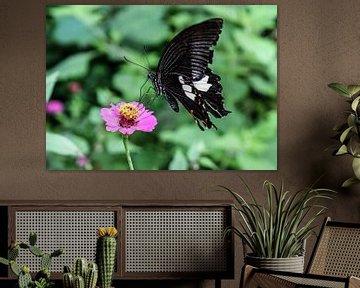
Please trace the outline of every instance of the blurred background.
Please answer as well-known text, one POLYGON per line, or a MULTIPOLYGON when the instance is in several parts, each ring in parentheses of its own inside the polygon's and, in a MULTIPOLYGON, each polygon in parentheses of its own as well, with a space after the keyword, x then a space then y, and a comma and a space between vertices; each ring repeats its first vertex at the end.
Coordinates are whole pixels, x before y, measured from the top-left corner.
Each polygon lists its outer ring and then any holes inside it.
POLYGON ((214 53, 212 70, 221 77, 226 108, 233 112, 222 119, 211 118, 218 129, 201 131, 185 109, 181 105, 179 114, 174 112, 163 97, 154 95, 146 97, 145 102, 148 109, 153 110, 159 122, 152 133, 137 132, 130 136, 130 148, 136 170, 277 170, 277 7, 273 5, 204 5, 200 6, 162 5, 62 5, 46 7, 46 64, 47 68, 46 141, 47 170, 127 170, 128 166, 125 157, 121 134, 107 132, 99 110, 122 101, 139 101, 139 90, 147 76, 146 70, 123 61, 124 56, 142 65, 155 69, 165 44, 184 28, 213 17, 224 18, 224 26, 214 53))

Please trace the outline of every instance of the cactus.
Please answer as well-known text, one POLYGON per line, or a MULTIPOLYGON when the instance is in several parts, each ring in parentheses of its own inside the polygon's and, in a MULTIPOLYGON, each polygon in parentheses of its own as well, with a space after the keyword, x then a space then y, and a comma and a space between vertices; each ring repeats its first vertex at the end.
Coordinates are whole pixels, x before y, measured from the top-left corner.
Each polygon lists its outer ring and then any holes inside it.
POLYGON ((96 263, 89 263, 88 268, 86 273, 85 282, 85 288, 95 288, 96 286, 97 281, 98 277, 98 267, 96 263))
POLYGON ((34 255, 38 257, 42 257, 44 253, 37 247, 35 246, 30 246, 29 249, 30 252, 34 255))
POLYGON ((22 242, 18 243, 12 240, 9 248, 8 255, 8 259, 0 257, 0 263, 9 266, 12 271, 18 278, 18 284, 19 288, 38 287, 49 287, 52 283, 50 280, 50 273, 49 268, 51 264, 52 258, 59 256, 63 253, 63 249, 59 249, 50 254, 49 253, 45 253, 35 246, 37 237, 35 233, 31 233, 29 237, 29 243, 22 242), (28 250, 29 252, 38 257, 41 257, 41 264, 40 262, 41 270, 35 275, 35 281, 32 280, 29 267, 25 266, 19 267, 16 262, 20 249, 28 250))
POLYGON ((74 270, 75 277, 76 276, 80 276, 84 279, 85 279, 86 273, 88 266, 88 264, 87 259, 83 258, 80 258, 75 261, 74 270))
POLYGON ((99 270, 99 280, 101 288, 111 288, 112 276, 114 269, 116 254, 116 240, 117 232, 116 228, 112 227, 108 227, 106 228, 98 228, 97 233, 99 237, 97 241, 96 254, 96 259, 99 270))
POLYGON ((57 257, 63 254, 64 253, 64 249, 59 249, 55 250, 55 251, 51 253, 51 257, 57 257))
POLYGON ((70 267, 66 265, 65 267, 64 265, 63 273, 71 273, 71 268, 70 267))
POLYGON ((15 261, 19 254, 19 246, 16 245, 16 246, 8 251, 8 255, 10 261, 11 260, 15 261))
POLYGON ((32 232, 31 232, 29 236, 29 243, 31 246, 35 246, 37 241, 37 237, 36 233, 32 232))
POLYGON ((66 288, 73 288, 74 286, 74 275, 73 277, 72 273, 68 272, 66 273, 64 273, 63 276, 62 281, 63 279, 63 287, 66 288))
POLYGON ((2 257, 0 257, 0 263, 6 265, 7 267, 10 263, 11 262, 7 259, 2 257))
POLYGON ((98 275, 98 268, 95 263, 91 263, 87 264, 88 263, 87 259, 83 258, 77 258, 74 264, 74 272, 72 273, 69 266, 64 266, 63 280, 63 284, 64 288, 79 288, 75 285, 75 281, 79 287, 88 288, 95 288, 97 283, 98 275), (82 280, 81 282, 80 277, 82 280))
POLYGON ((48 268, 45 268, 41 270, 35 275, 35 279, 36 281, 40 281, 42 279, 49 280, 51 274, 48 268))
POLYGON ((31 283, 32 283, 32 279, 30 273, 29 268, 25 266, 23 266, 19 275, 18 282, 18 284, 19 288, 28 288, 31 283))
POLYGON ((82 276, 76 276, 74 277, 73 286, 75 288, 85 288, 85 285, 84 280, 82 276))
POLYGON ((15 275, 19 276, 19 275, 21 271, 19 267, 17 266, 15 261, 13 260, 12 260, 9 262, 10 266, 10 267, 12 271, 15 275))
POLYGON ((52 258, 50 254, 45 253, 41 258, 41 264, 40 262, 41 268, 42 269, 49 269, 52 261, 52 258))

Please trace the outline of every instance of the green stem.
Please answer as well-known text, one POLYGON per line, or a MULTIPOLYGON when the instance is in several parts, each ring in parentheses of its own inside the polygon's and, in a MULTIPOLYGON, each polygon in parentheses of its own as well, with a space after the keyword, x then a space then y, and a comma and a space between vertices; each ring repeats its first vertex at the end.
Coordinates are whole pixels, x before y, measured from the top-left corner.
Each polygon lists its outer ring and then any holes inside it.
POLYGON ((134 168, 131 157, 130 152, 128 145, 128 135, 123 135, 123 142, 125 150, 127 160, 129 167, 130 170, 134 170, 134 168))

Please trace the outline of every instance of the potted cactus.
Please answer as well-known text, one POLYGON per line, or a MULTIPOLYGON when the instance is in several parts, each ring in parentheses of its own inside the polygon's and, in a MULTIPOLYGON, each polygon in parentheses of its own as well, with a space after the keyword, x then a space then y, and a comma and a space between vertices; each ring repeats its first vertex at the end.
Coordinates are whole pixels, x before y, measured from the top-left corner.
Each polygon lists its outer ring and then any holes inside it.
POLYGON ((78 258, 75 262, 73 271, 72 273, 70 267, 66 266, 64 267, 63 280, 63 288, 95 288, 97 283, 98 275, 98 268, 96 263, 89 262, 84 258, 78 258))
POLYGON ((40 248, 36 246, 37 239, 37 235, 34 233, 30 233, 29 239, 29 243, 19 242, 20 243, 12 242, 8 252, 8 259, 0 257, 0 263, 5 265, 10 266, 11 271, 18 277, 18 288, 51 288, 54 284, 50 279, 50 266, 54 257, 57 257, 63 254, 63 249, 58 249, 51 253, 47 253, 43 252, 40 248), (41 270, 36 274, 33 280, 30 273, 30 269, 27 265, 19 266, 16 260, 19 255, 20 248, 28 251, 41 259, 40 262, 41 270))
POLYGON ((97 237, 98 235, 96 250, 96 259, 99 270, 99 288, 111 288, 112 277, 114 270, 116 255, 116 249, 117 243, 116 239, 118 232, 115 227, 101 227, 97 229, 97 237))

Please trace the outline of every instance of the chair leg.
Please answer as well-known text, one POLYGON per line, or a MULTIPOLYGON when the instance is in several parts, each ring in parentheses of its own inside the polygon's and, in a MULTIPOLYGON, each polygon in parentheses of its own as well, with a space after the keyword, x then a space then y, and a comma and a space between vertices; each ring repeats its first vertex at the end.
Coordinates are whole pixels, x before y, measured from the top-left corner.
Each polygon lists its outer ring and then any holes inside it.
POLYGON ((221 288, 221 279, 220 278, 216 278, 215 281, 215 288, 221 288))
POLYGON ((239 288, 247 288, 250 282, 252 274, 253 274, 254 267, 253 267, 249 265, 245 265, 242 269, 241 277, 240 282, 239 288))

